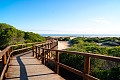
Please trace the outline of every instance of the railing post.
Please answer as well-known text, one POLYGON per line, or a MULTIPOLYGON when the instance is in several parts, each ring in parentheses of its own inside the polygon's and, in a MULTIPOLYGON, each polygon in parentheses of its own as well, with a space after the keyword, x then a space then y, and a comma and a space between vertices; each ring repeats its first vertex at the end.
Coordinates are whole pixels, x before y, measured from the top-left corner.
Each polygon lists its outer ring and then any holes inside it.
POLYGON ((45 64, 45 57, 44 59, 45 56, 45 52, 43 48, 42 50, 42 64, 45 64))
POLYGON ((13 46, 12 46, 10 51, 12 52, 13 50, 13 46))
POLYGON ((28 46, 26 42, 26 51, 28 51, 28 46))
POLYGON ((50 43, 50 50, 52 47, 52 43, 50 43))
POLYGON ((57 43, 57 46, 56 46, 58 50, 58 39, 56 43, 57 43))
MULTIPOLYGON (((10 52, 14 51, 13 50, 13 45, 10 49, 10 52)), ((14 54, 10 54, 11 58, 13 55, 14 54)))
POLYGON ((37 59, 37 47, 36 45, 36 51, 35 56, 37 59))
MULTIPOLYGON (((90 57, 89 56, 85 56, 84 59, 84 74, 89 74, 90 70, 90 57)), ((86 79, 84 76, 84 80, 87 80, 89 79, 86 79)))
POLYGON ((6 65, 6 59, 7 61, 6 57, 6 53, 5 53, 2 58, 3 64, 4 65, 6 65))
POLYGON ((50 47, 50 43, 48 43, 48 50, 50 47))
POLYGON ((40 46, 38 48, 38 60, 41 54, 40 47, 40 46))
MULTIPOLYGON (((55 66, 55 71, 58 75, 59 73, 59 65, 56 63, 55 66)), ((57 50, 56 52, 56 62, 58 62, 59 62, 59 54, 57 50)))
POLYGON ((32 46, 33 55, 34 57, 34 43, 32 46))
MULTIPOLYGON (((10 47, 8 51, 7 50, 8 58, 9 58, 11 54, 10 55, 11 51, 10 53, 10 47)), ((10 63, 10 60, 9 61, 10 63)))
MULTIPOLYGON (((20 51, 23 53, 23 50, 20 51)), ((22 50, 22 46, 21 44, 21 48, 22 50)))
POLYGON ((9 55, 9 48, 6 54, 7 56, 8 59, 9 55))

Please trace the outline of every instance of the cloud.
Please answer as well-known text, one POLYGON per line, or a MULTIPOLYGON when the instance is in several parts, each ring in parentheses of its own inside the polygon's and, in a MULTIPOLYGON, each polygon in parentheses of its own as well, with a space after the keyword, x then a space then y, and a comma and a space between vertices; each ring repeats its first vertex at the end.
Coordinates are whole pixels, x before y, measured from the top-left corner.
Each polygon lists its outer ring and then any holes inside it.
POLYGON ((94 22, 92 23, 101 24, 110 24, 110 21, 109 21, 103 17, 99 17, 97 18, 92 19, 94 18, 91 18, 87 20, 94 22))

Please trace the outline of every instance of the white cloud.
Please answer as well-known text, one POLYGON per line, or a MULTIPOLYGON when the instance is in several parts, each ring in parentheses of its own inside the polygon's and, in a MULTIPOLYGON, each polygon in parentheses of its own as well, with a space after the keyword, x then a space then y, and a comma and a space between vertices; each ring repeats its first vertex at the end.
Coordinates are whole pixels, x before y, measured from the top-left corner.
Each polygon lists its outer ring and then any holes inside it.
POLYGON ((110 21, 109 21, 103 17, 100 17, 96 18, 91 18, 87 20, 94 22, 93 23, 100 25, 98 24, 110 24, 110 21))

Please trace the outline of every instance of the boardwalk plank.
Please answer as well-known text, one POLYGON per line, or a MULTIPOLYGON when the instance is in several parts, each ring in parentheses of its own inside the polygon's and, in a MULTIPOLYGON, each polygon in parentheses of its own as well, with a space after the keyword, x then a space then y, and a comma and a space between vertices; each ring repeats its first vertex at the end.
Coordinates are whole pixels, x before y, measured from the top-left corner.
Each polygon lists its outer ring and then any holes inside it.
POLYGON ((25 53, 19 54, 17 55, 12 57, 10 61, 9 67, 7 73, 6 80, 64 80, 62 77, 56 74, 51 70, 45 66, 46 65, 41 64, 41 62, 32 56, 32 51, 31 53, 30 51, 25 53))

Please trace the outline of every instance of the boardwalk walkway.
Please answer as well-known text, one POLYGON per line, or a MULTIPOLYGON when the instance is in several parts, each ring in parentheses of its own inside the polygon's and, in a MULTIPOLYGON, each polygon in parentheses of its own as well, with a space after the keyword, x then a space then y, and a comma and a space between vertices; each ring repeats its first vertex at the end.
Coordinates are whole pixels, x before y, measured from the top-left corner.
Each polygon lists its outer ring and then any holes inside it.
POLYGON ((12 57, 10 61, 9 67, 6 75, 6 80, 65 80, 57 74, 56 74, 51 70, 44 65, 41 64, 41 62, 32 56, 32 52, 30 51, 28 52, 22 53, 12 57))

